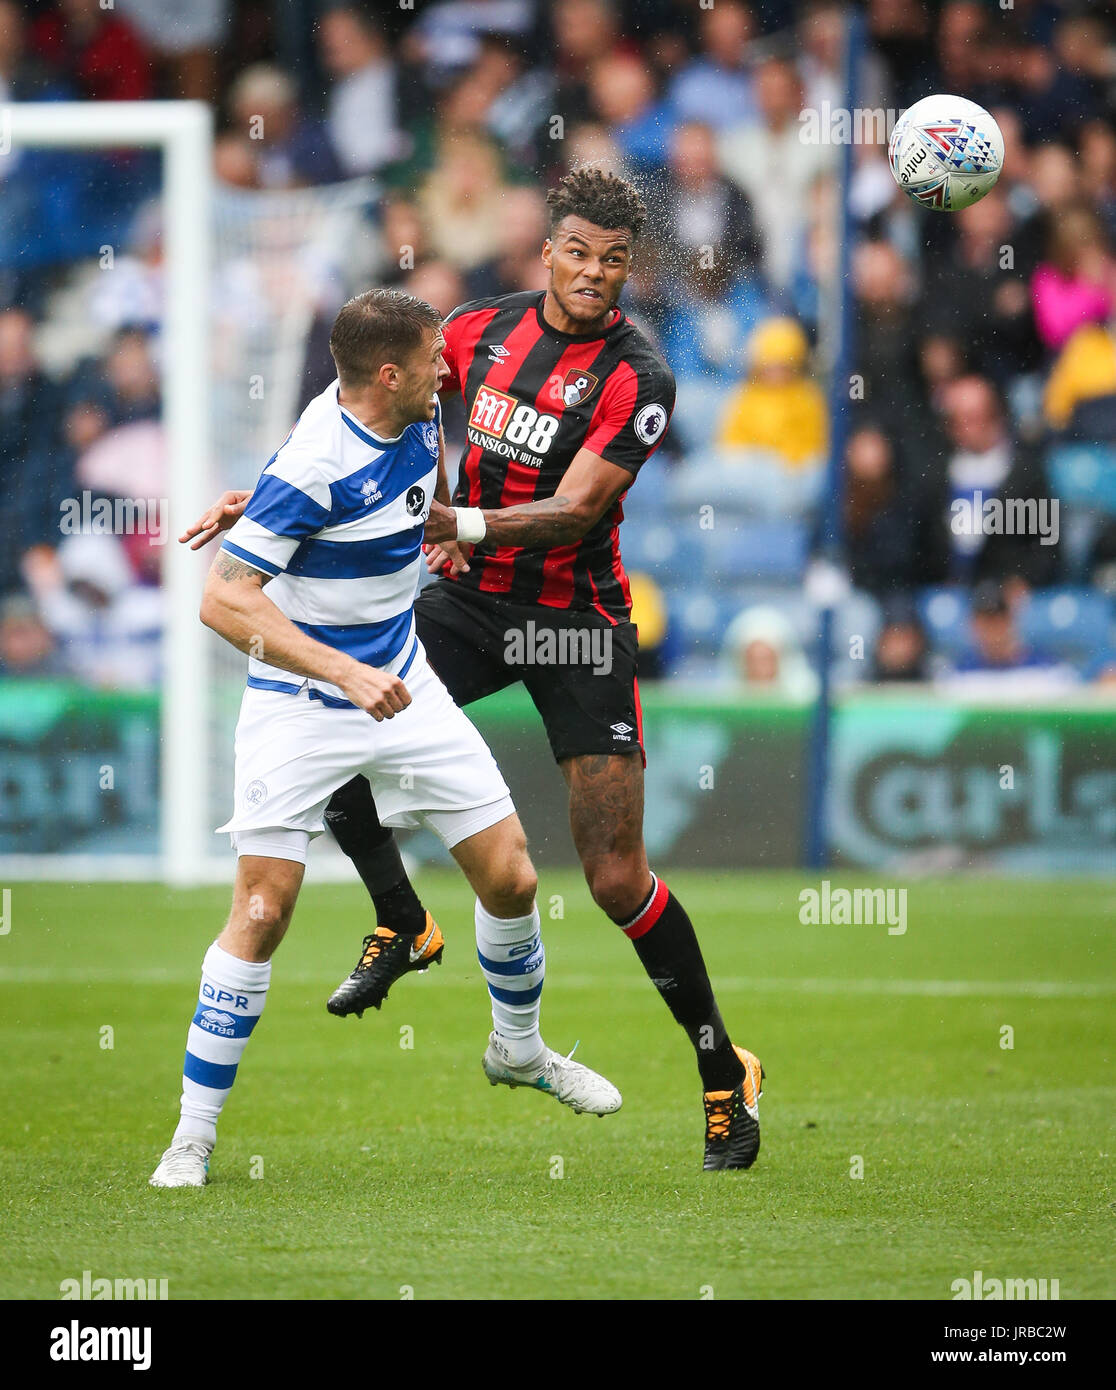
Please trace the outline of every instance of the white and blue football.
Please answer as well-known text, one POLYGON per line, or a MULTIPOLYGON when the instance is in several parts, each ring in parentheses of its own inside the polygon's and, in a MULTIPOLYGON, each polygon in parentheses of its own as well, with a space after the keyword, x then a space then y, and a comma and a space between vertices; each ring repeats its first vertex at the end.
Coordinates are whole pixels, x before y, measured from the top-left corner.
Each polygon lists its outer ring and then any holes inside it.
POLYGON ((894 126, 887 151, 891 170, 900 188, 917 203, 936 211, 958 211, 976 202, 986 195, 1000 176, 1004 157, 1004 139, 996 122, 986 110, 968 99, 949 95, 933 95, 920 100, 902 114, 894 126))

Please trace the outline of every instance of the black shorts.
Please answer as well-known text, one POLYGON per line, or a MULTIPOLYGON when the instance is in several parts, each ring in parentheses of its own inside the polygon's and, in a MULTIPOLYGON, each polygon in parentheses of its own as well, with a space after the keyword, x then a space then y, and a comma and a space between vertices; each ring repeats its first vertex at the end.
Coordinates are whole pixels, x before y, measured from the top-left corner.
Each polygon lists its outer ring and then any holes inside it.
POLYGON ((473 590, 461 590, 451 581, 437 580, 422 591, 415 603, 416 627, 431 664, 456 703, 463 706, 522 680, 541 716, 555 760, 586 754, 642 753, 642 723, 636 675, 637 635, 632 623, 612 624, 596 611, 575 611, 514 603, 473 590))

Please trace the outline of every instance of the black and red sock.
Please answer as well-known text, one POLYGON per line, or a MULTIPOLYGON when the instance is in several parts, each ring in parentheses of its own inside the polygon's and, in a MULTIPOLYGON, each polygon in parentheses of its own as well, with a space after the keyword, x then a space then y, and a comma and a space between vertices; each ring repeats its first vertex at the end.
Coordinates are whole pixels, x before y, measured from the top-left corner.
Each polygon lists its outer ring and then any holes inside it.
POLYGON ((637 913, 628 920, 616 922, 630 939, 645 970, 677 1022, 684 1029, 694 1047, 703 1086, 706 1091, 734 1090, 744 1074, 743 1066, 733 1048, 718 1009, 697 938, 688 914, 664 883, 653 875, 652 889, 637 913))
POLYGON ((402 935, 418 935, 425 929, 426 913, 409 880, 392 831, 380 825, 369 783, 365 777, 357 776, 335 792, 324 814, 325 822, 345 854, 352 860, 374 903, 377 922, 402 935))

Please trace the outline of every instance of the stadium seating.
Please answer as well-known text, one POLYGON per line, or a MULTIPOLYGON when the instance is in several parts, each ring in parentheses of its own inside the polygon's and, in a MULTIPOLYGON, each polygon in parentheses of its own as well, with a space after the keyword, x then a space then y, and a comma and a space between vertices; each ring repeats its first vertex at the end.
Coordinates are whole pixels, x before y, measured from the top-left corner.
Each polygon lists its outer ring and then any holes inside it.
POLYGON ((722 583, 752 578, 797 581, 805 568, 809 537, 808 529, 801 521, 789 518, 764 520, 737 518, 732 529, 723 526, 704 533, 708 579, 722 583))
POLYGON ((1087 583, 1089 579, 1088 567, 1094 543, 1101 530, 1116 514, 1116 449, 1102 444, 1072 444, 1058 446, 1050 451, 1047 462, 1051 494, 1060 501, 1060 545, 1065 578, 1075 583, 1087 583))
POLYGON ((710 663, 719 657, 724 633, 741 606, 732 597, 700 588, 676 588, 668 591, 668 614, 680 636, 683 653, 683 674, 693 678, 706 672, 710 663))
POLYGON ((1059 498, 1063 505, 1088 507, 1111 515, 1116 515, 1116 450, 1110 446, 1097 444, 1074 444, 1060 446, 1050 451, 1048 465, 1052 495, 1059 498))
POLYGON ((926 631, 930 647, 944 656, 955 658, 964 651, 968 643, 969 605, 968 595, 960 590, 941 588, 927 588, 918 596, 918 611, 926 631))
POLYGON ((1105 656, 1111 655, 1116 634, 1112 600, 1094 590, 1066 588, 1035 593, 1020 613, 1020 632, 1028 644, 1087 669, 1105 656))
MULTIPOLYGON (((1019 610, 1019 631, 1026 644, 1050 655, 1061 658, 1087 670, 1112 653, 1116 640, 1116 615, 1112 599, 1091 589, 1063 587, 1033 593, 1019 610)), ((919 609, 933 649, 948 657, 956 657, 967 648, 970 612, 968 594, 956 589, 927 589, 919 596, 919 609)))

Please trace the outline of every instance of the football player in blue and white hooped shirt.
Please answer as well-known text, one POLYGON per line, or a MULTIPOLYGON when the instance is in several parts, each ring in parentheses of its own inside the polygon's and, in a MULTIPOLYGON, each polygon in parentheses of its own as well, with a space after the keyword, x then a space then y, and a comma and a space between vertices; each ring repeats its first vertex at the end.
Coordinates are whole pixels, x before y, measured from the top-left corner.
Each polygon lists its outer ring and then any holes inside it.
MULTIPOLYGON (((491 999, 494 1026, 483 1063, 490 1081, 544 1089, 575 1110, 604 1114, 620 1108, 620 1094, 602 1077, 546 1048, 538 1029, 545 960, 535 897, 536 877, 508 790, 487 746, 428 665, 414 626, 413 607, 421 570, 423 529, 434 495, 448 502, 437 390, 447 374, 440 317, 428 304, 397 291, 373 290, 350 301, 337 315, 330 342, 339 378, 310 404, 265 469, 242 518, 228 531, 207 579, 201 620, 249 656, 248 682, 236 731, 234 813, 225 825, 239 855, 232 907, 226 926, 205 957, 198 1004, 188 1032, 179 1125, 150 1182, 155 1186, 203 1186, 219 1115, 265 1000, 273 955, 287 928, 302 881, 309 839, 323 831, 323 812, 333 792, 358 773, 368 777, 385 825, 431 827, 451 850, 476 893, 477 948, 491 999)), ((401 942, 417 965, 441 958, 442 936, 429 917, 423 934, 401 942)))

